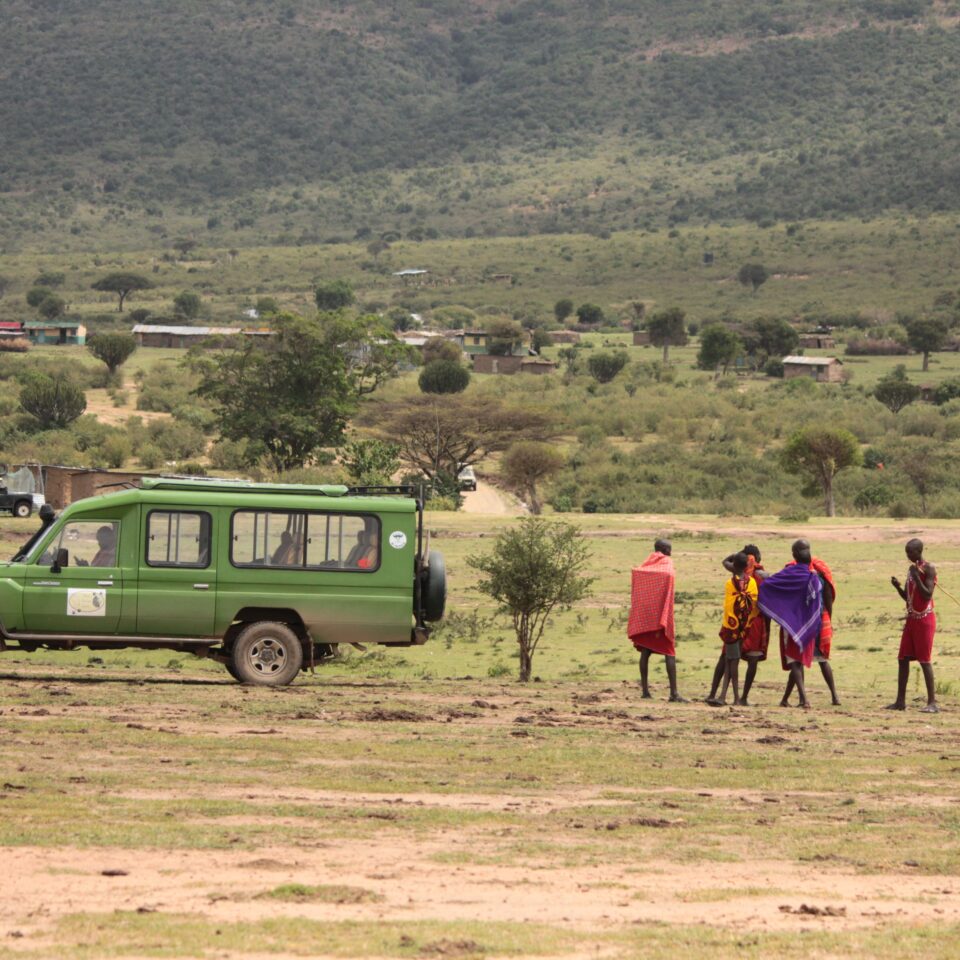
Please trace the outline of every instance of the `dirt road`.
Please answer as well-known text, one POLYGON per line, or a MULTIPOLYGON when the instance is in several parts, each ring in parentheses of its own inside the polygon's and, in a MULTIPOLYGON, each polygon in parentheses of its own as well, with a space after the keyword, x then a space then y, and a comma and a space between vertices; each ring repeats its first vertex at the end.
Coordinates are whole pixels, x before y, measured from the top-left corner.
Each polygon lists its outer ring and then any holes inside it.
POLYGON ((518 502, 508 497, 490 484, 478 481, 476 491, 464 493, 463 511, 467 513, 503 516, 520 516, 526 512, 518 502))

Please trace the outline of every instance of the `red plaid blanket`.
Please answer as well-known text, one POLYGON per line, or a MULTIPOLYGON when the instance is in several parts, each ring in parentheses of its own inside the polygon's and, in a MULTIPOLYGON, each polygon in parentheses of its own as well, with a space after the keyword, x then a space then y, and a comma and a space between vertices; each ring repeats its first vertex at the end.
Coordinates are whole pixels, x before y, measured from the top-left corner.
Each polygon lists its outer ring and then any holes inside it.
POLYGON ((675 640, 674 609, 675 573, 671 557, 658 553, 652 553, 641 566, 633 568, 632 575, 631 608, 628 626, 628 637, 632 638, 638 635, 663 629, 670 641, 675 640))

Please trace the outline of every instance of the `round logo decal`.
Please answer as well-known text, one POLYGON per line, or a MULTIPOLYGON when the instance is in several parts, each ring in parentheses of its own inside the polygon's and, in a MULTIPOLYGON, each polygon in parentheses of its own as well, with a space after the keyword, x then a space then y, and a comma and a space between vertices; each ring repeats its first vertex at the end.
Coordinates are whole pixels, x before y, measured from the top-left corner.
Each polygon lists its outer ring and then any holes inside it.
POLYGON ((401 531, 394 531, 389 536, 389 543, 392 548, 397 549, 402 549, 407 544, 407 536, 401 531))

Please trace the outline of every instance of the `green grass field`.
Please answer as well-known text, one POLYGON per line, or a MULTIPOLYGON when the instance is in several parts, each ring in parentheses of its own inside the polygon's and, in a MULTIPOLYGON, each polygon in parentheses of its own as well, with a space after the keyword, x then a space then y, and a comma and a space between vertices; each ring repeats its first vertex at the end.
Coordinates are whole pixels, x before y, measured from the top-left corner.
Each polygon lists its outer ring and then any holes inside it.
MULTIPOLYGON (((0 746, 3 808, 0 837, 11 890, 3 913, 0 957, 519 956, 568 957, 779 956, 952 957, 960 922, 960 799, 956 792, 960 699, 960 610, 941 594, 935 665, 943 713, 932 718, 918 712, 922 684, 911 678, 907 714, 883 712, 893 695, 901 606, 888 581, 904 573, 903 541, 919 534, 949 591, 960 595, 960 524, 838 520, 789 525, 768 517, 578 517, 592 549, 593 598, 552 622, 534 665, 537 682, 518 685, 512 635, 479 593, 465 557, 486 550, 500 520, 435 512, 428 516, 432 542, 448 559, 450 593, 447 621, 422 649, 353 651, 283 690, 241 688, 218 666, 166 652, 4 653, 0 702, 6 735, 0 746), (775 657, 761 666, 751 708, 712 710, 701 703, 668 705, 662 668, 653 669, 654 702, 638 699, 636 656, 624 635, 630 566, 644 558, 655 534, 672 536, 678 577, 678 660, 682 692, 692 700, 704 696, 717 651, 723 556, 753 539, 771 569, 786 561, 792 538, 803 534, 832 566, 838 583, 833 661, 843 706, 832 708, 820 676, 809 676, 812 712, 778 708, 784 676, 775 657)), ((4 521, 3 542, 12 545, 30 530, 30 521, 4 521)))
POLYGON ((418 308, 455 303, 482 309, 548 314, 560 297, 598 303, 614 317, 632 300, 643 300, 654 308, 679 305, 698 321, 729 311, 734 317, 826 311, 861 311, 881 317, 929 308, 937 294, 960 288, 960 258, 956 242, 959 227, 954 216, 942 215, 921 219, 890 217, 871 220, 811 221, 788 231, 782 224, 766 229, 751 225, 680 227, 670 231, 620 231, 605 240, 582 234, 479 238, 396 243, 378 259, 383 273, 362 268, 371 259, 362 244, 246 246, 233 258, 221 247, 200 248, 191 261, 158 262, 156 249, 94 255, 85 252, 0 254, 0 271, 13 281, 0 303, 2 318, 22 318, 27 312, 22 297, 41 269, 66 272, 62 294, 77 314, 108 314, 116 309, 116 298, 90 290, 90 284, 109 271, 127 269, 146 274, 157 286, 128 300, 128 309, 143 307, 170 316, 173 296, 186 288, 201 294, 215 322, 236 322, 260 294, 276 297, 285 308, 309 311, 317 281, 344 278, 355 286, 360 300, 382 303, 413 301, 418 308), (735 281, 743 262, 763 262, 773 276, 755 295, 735 281), (407 287, 390 273, 409 267, 429 269, 429 286, 407 287), (491 279, 497 273, 512 275, 511 283, 491 279), (706 251, 715 254, 712 266, 702 264, 706 251))

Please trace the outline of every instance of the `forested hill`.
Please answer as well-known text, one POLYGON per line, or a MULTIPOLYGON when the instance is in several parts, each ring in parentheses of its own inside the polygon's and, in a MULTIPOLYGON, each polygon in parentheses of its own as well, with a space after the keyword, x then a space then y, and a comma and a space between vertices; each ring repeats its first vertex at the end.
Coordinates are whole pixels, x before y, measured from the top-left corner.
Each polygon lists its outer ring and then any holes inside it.
POLYGON ((82 201, 133 208, 160 203, 210 207, 262 192, 347 184, 352 198, 312 209, 344 229, 364 210, 366 228, 387 229, 397 208, 382 209, 387 186, 424 187, 415 218, 420 226, 455 234, 483 213, 489 228, 502 201, 501 229, 543 230, 634 226, 655 220, 778 219, 960 208, 960 5, 918 0, 450 0, 177 0, 139 4, 123 0, 4 0, 0 47, 0 215, 7 229, 25 212, 67 222, 82 201), (453 189, 474 167, 499 166, 508 180, 478 183, 501 190, 453 189), (567 165, 559 175, 537 179, 554 161, 567 165))

